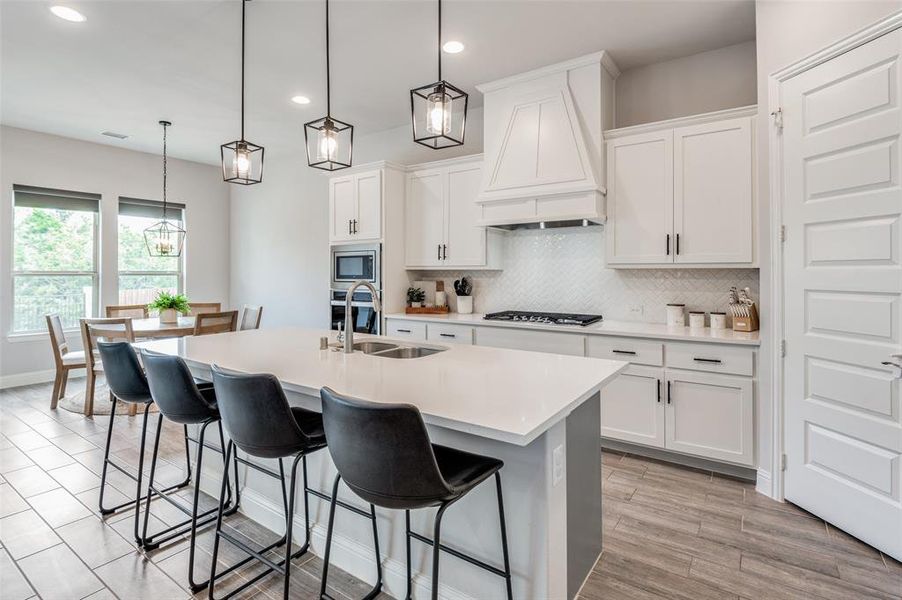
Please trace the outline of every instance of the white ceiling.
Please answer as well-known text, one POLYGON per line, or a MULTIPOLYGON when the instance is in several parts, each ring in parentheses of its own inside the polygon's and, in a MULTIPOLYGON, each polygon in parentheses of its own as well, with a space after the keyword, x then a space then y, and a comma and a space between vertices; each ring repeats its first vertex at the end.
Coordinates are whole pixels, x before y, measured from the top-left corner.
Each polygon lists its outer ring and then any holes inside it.
MULTIPOLYGON (((48 9, 53 2, 38 0, 1 0, 0 7, 0 120, 3 124, 156 153, 160 146, 159 118, 171 119, 170 151, 173 156, 214 164, 219 161, 219 145, 239 137, 240 2, 235 1, 58 0, 86 15, 85 23, 70 23, 53 16, 48 9), (131 135, 122 142, 98 134, 105 129, 131 135)), ((472 106, 482 105, 474 85, 605 48, 623 70, 754 39, 754 0, 583 0, 446 0, 444 6, 444 40, 455 39, 467 44, 464 53, 444 56, 444 78, 470 92, 472 106)), ((436 3, 430 0, 332 0, 333 116, 355 124, 357 135, 403 125, 409 118, 409 89, 436 80, 436 3)), ((255 0, 248 4, 247 140, 266 146, 268 154, 302 146, 302 124, 325 113, 324 4, 321 0, 255 0), (313 103, 301 107, 289 101, 294 94, 308 95, 313 103)))

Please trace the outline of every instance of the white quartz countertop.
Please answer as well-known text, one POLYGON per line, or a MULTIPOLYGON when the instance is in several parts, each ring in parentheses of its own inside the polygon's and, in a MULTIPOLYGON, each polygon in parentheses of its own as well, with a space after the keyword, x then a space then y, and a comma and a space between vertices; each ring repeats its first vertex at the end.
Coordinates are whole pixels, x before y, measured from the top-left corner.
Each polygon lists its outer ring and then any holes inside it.
POLYGON ((553 325, 507 321, 484 320, 484 315, 479 313, 467 314, 452 313, 435 315, 398 313, 384 315, 388 319, 395 319, 480 326, 527 329, 575 333, 591 335, 604 335, 731 344, 754 346, 760 345, 759 332, 736 332, 731 329, 717 330, 709 328, 669 327, 664 324, 655 323, 604 321, 584 327, 576 325, 553 325))
MULTIPOLYGON (((447 348, 444 352, 413 359, 392 359, 355 352, 351 354, 319 348, 319 337, 328 335, 331 341, 335 332, 295 328, 277 328, 143 342, 135 346, 183 357, 190 366, 203 368, 215 363, 225 369, 248 373, 273 373, 288 390, 319 397, 320 387, 328 386, 341 393, 376 402, 413 404, 419 408, 426 423, 522 446, 530 443, 598 391, 627 366, 626 362, 465 345, 420 344, 425 346, 447 348)), ((355 335, 355 342, 374 336, 355 335)), ((396 340, 399 345, 412 345, 409 340, 396 340)), ((394 341, 379 336, 378 341, 394 341)))

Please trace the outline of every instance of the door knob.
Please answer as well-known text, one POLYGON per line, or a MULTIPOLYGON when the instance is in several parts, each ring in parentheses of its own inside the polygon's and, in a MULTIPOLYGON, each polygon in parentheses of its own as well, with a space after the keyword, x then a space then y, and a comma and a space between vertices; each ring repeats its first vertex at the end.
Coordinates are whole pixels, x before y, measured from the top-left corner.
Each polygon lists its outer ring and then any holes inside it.
POLYGON ((889 361, 883 361, 880 363, 884 366, 889 366, 893 368, 893 374, 896 379, 902 379, 902 364, 897 362, 889 361))

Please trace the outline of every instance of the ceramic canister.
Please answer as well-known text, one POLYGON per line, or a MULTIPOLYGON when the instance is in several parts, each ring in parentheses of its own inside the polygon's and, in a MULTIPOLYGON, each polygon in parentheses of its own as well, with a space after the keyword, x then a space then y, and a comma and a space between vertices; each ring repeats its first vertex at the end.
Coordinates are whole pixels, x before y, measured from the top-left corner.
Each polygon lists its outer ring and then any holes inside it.
POLYGON ((683 327, 685 324, 685 304, 667 304, 666 309, 666 322, 668 327, 683 327))

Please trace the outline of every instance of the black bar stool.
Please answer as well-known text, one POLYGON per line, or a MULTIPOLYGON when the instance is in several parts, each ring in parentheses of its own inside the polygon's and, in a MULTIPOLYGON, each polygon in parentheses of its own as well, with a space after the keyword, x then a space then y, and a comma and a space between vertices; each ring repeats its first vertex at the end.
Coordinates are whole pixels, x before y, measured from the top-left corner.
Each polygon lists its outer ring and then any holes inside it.
MULTIPOLYGON (((407 598, 411 599, 411 537, 433 547, 432 599, 438 600, 439 551, 444 551, 505 579, 508 600, 512 600, 511 579, 503 505, 500 472, 504 462, 496 459, 432 444, 418 409, 412 405, 373 403, 340 395, 328 388, 321 389, 324 428, 329 442, 329 451, 338 470, 333 489, 333 499, 341 479, 361 498, 380 507, 405 510, 406 524, 407 580, 407 598), (446 509, 494 474, 496 484, 504 565, 503 570, 440 543, 441 520, 446 509), (410 510, 439 506, 435 519, 433 540, 410 530, 410 510)), ((335 505, 333 501, 330 511, 321 585, 321 598, 327 598, 326 589, 335 505)))
MULTIPOLYGON (((107 515, 134 504, 135 510, 134 537, 137 545, 141 546, 143 541, 139 533, 139 524, 140 502, 145 499, 141 494, 145 445, 148 420, 148 412, 153 402, 146 377, 134 349, 128 341, 110 342, 98 341, 97 346, 110 392, 112 406, 110 416, 110 421, 104 455, 99 496, 99 510, 102 515, 107 515), (142 428, 137 470, 137 475, 132 474, 129 470, 109 459, 114 420, 118 401, 144 406, 142 428), (113 507, 104 507, 103 499, 109 465, 136 482, 135 498, 113 507)), ((185 445, 188 474, 185 480, 165 489, 167 492, 187 486, 190 482, 191 472, 187 427, 185 427, 185 445)))
MULTIPOLYGON (((212 522, 217 518, 218 506, 198 515, 203 454, 204 448, 208 448, 222 455, 224 460, 226 446, 212 382, 199 387, 181 357, 158 354, 143 350, 142 356, 151 395, 160 413, 153 447, 142 533, 142 541, 145 549, 152 550, 164 543, 190 531, 188 579, 192 592, 200 591, 208 585, 209 579, 199 583, 194 581, 194 563, 197 528, 212 522), (189 439, 197 444, 196 471, 192 504, 190 510, 154 486, 154 481, 163 417, 183 425, 199 425, 198 437, 189 439), (149 536, 147 531, 150 511, 150 503, 153 496, 158 496, 186 514, 189 518, 149 536), (217 426, 221 445, 217 447, 205 441, 206 428, 213 424, 217 426)), ((233 503, 231 484, 227 483, 225 516, 237 512, 239 500, 237 459, 234 463, 235 496, 233 503)), ((224 473, 228 473, 229 465, 224 461, 224 473)))
MULTIPOLYGON (((309 549, 309 495, 328 500, 332 498, 308 487, 306 456, 327 446, 321 414, 290 406, 279 382, 274 376, 265 374, 245 375, 228 373, 213 365, 213 380, 222 421, 229 438, 226 453, 227 463, 235 451, 235 460, 280 481, 285 509, 286 529, 285 535, 274 543, 259 549, 252 548, 222 529, 227 480, 227 474, 223 479, 213 552, 209 598, 213 600, 215 579, 238 568, 252 559, 257 559, 269 568, 228 593, 223 599, 239 593, 274 571, 283 575, 284 581, 283 597, 287 599, 289 594, 291 560, 304 554, 309 549), (305 534, 303 545, 295 552, 291 552, 296 480, 299 463, 302 467, 304 494, 305 534), (217 575, 216 568, 220 538, 227 541, 247 554, 245 558, 217 575), (238 449, 253 457, 279 460, 279 472, 237 456, 238 449), (264 555, 267 551, 285 544, 285 558, 276 563, 264 555), (290 482, 286 493, 283 458, 292 457, 290 482)), ((348 508, 373 519, 375 536, 375 513, 373 506, 369 514, 355 507, 341 503, 348 508)), ((381 570, 379 587, 374 589, 373 597, 381 588, 381 570)))

